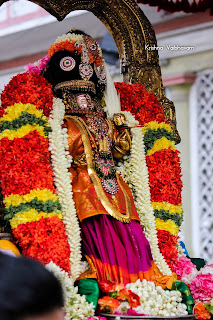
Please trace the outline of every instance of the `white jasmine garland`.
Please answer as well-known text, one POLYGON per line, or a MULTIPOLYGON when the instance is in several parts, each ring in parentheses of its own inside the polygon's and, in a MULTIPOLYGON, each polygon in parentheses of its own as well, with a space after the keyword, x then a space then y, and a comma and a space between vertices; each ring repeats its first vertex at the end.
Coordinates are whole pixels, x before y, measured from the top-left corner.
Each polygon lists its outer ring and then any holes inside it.
POLYGON ((81 261, 81 265, 80 274, 81 274, 89 270, 91 270, 91 269, 87 261, 81 261))
POLYGON ((178 257, 186 257, 186 253, 185 255, 184 250, 180 243, 180 240, 178 240, 176 247, 177 247, 178 253, 178 257))
POLYGON ((57 38, 55 42, 55 43, 59 43, 67 40, 72 42, 73 41, 83 41, 83 36, 79 34, 69 33, 65 34, 62 34, 64 35, 57 37, 57 38))
POLYGON ((134 283, 130 283, 126 285, 126 288, 130 290, 136 294, 140 297, 140 306, 133 308, 136 312, 149 315, 156 316, 167 316, 186 315, 188 314, 186 304, 181 303, 182 299, 180 291, 167 291, 163 290, 160 286, 155 287, 154 283, 150 281, 143 280, 142 283, 139 279, 134 283))
MULTIPOLYGON (((65 106, 60 98, 53 98, 53 109, 49 119, 52 131, 49 135, 49 142, 53 168, 54 180, 58 197, 62 207, 63 222, 64 222, 71 251, 70 261, 71 265, 71 275, 74 280, 81 274, 81 257, 80 244, 81 240, 80 233, 80 229, 74 203, 70 176, 68 169, 71 164, 71 158, 68 150, 67 129, 62 127, 65 111, 65 106)), ((123 112, 127 120, 128 127, 135 127, 131 129, 132 135, 132 147, 131 154, 129 161, 125 161, 123 166, 121 162, 118 171, 129 185, 132 190, 135 200, 136 207, 140 218, 141 224, 143 226, 145 235, 149 241, 154 261, 162 273, 170 276, 172 273, 159 250, 153 209, 151 205, 151 199, 149 186, 148 171, 146 164, 145 152, 144 148, 143 135, 141 128, 136 128, 138 122, 130 112, 123 112)))
POLYGON ((84 319, 88 317, 93 317, 95 312, 93 303, 89 304, 86 300, 85 295, 82 295, 78 294, 78 288, 74 286, 73 280, 69 277, 68 273, 63 270, 58 266, 51 261, 48 265, 45 266, 48 270, 54 274, 58 279, 60 281, 63 288, 64 298, 64 307, 66 315, 65 318, 66 320, 75 319, 84 319))
MULTIPOLYGON (((57 37, 57 38, 54 44, 66 41, 67 40, 71 42, 76 42, 81 41, 79 42, 83 41, 84 43, 84 35, 71 33, 66 33, 68 34, 64 34, 61 36, 57 37)), ((102 52, 101 48, 97 42, 98 53, 99 51, 99 56, 102 57, 102 52)))
POLYGON ((130 157, 123 163, 119 163, 117 170, 128 184, 132 190, 134 196, 136 208, 139 215, 140 221, 144 231, 146 237, 149 242, 154 260, 156 264, 160 270, 164 275, 172 275, 172 272, 166 262, 159 249, 157 235, 155 219, 152 205, 151 204, 151 197, 149 183, 148 169, 146 164, 146 160, 144 142, 144 138, 142 130, 139 126, 138 128, 139 123, 130 112, 122 112, 125 116, 127 125, 131 127, 132 141, 132 145, 130 157))
POLYGON ((62 209, 61 209, 66 232, 71 252, 70 257, 71 271, 71 276, 74 281, 81 273, 81 242, 80 229, 77 215, 73 198, 72 188, 70 175, 68 168, 71 166, 72 158, 69 154, 68 147, 69 149, 67 137, 68 139, 67 128, 61 128, 64 120, 65 112, 65 106, 60 98, 53 98, 53 108, 49 118, 49 123, 53 131, 49 135, 49 149, 51 153, 51 157, 53 169, 54 180, 56 188, 57 195, 62 209))

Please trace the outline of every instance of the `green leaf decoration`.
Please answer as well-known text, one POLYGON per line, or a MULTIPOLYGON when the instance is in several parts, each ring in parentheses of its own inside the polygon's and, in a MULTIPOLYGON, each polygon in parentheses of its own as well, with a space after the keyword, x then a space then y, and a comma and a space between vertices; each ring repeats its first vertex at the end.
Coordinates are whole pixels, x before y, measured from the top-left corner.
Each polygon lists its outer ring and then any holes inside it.
POLYGON ((11 130, 15 130, 15 131, 28 124, 33 125, 38 125, 42 127, 44 127, 44 132, 47 137, 50 131, 52 131, 51 127, 47 126, 47 120, 45 117, 39 118, 38 118, 33 114, 31 114, 25 111, 24 113, 22 110, 20 117, 17 118, 12 121, 1 121, 0 126, 0 133, 7 129, 11 130))
POLYGON ((38 200, 38 199, 36 196, 34 199, 29 202, 23 203, 17 206, 14 206, 10 205, 9 208, 5 208, 6 214, 4 217, 5 220, 8 220, 14 217, 15 214, 22 212, 28 211, 31 209, 35 209, 39 212, 43 212, 50 213, 54 211, 58 213, 59 215, 61 208, 61 206, 58 200, 56 201, 51 200, 43 201, 38 200))
POLYGON ((175 138, 173 133, 168 131, 164 128, 153 129, 147 128, 149 129, 145 132, 144 136, 145 152, 147 153, 154 145, 155 141, 164 137, 171 141, 175 141, 175 138))
POLYGON ((166 221, 170 219, 175 222, 175 223, 177 226, 181 226, 183 219, 182 213, 181 215, 177 213, 169 213, 169 211, 161 209, 159 210, 155 209, 157 210, 154 210, 154 213, 155 217, 160 219, 164 221, 166 221))

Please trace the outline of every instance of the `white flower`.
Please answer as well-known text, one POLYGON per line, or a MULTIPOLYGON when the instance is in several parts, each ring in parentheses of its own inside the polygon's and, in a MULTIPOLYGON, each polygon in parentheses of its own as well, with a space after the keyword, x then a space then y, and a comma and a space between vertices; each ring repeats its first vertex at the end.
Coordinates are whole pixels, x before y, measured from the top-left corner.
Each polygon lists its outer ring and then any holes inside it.
POLYGON ((196 277, 199 272, 198 271, 196 268, 193 268, 190 274, 187 274, 181 278, 181 281, 187 284, 187 285, 190 284, 191 284, 193 278, 194 279, 196 277))
POLYGON ((63 270, 58 266, 51 261, 47 266, 46 264, 46 268, 56 276, 61 283, 63 288, 64 294, 64 301, 65 299, 64 307, 66 314, 65 319, 67 320, 74 319, 78 320, 87 318, 88 317, 93 317, 94 315, 94 307, 93 303, 88 303, 84 295, 82 296, 76 292, 78 292, 78 291, 77 287, 74 287, 73 280, 69 277, 68 273, 63 270))
POLYGON ((59 43, 67 40, 70 41, 75 41, 75 42, 79 41, 83 41, 83 36, 81 35, 76 34, 72 34, 68 33, 69 34, 64 34, 56 39, 55 43, 59 43))
POLYGON ((184 257, 185 256, 186 258, 186 253, 185 255, 183 247, 180 245, 180 240, 179 240, 176 245, 176 246, 178 250, 178 257, 184 257))
POLYGON ((123 163, 119 162, 117 169, 117 171, 123 178, 125 182, 127 182, 132 191, 134 198, 137 211, 139 215, 140 221, 144 231, 145 235, 149 242, 154 260, 156 264, 162 273, 166 275, 172 275, 172 273, 161 253, 158 246, 158 242, 157 235, 155 219, 152 205, 151 204, 151 197, 149 184, 149 180, 148 169, 146 164, 146 160, 144 142, 144 138, 142 130, 140 127, 137 127, 139 123, 130 112, 122 112, 125 116, 127 124, 131 128, 132 140, 132 146, 130 155, 123 163))
POLYGON ((204 267, 200 269, 199 273, 206 274, 213 274, 213 265, 205 265, 204 267))
POLYGON ((138 280, 134 283, 130 283, 126 285, 126 288, 130 290, 136 294, 140 296, 140 304, 137 308, 133 308, 136 312, 154 316, 168 316, 183 315, 187 314, 187 308, 185 304, 180 303, 182 300, 180 292, 176 291, 164 291, 161 287, 157 287, 153 286, 153 282, 148 281, 144 280, 142 282, 138 280))
POLYGON ((91 269, 90 268, 90 267, 87 261, 81 261, 81 265, 80 274, 81 274, 91 269))
POLYGON ((73 200, 73 196, 70 175, 68 169, 71 165, 72 159, 68 151, 69 149, 67 137, 68 137, 66 128, 62 128, 65 112, 65 106, 60 98, 53 98, 53 108, 49 118, 49 122, 53 131, 49 135, 49 144, 50 148, 54 179, 57 195, 62 209, 61 209, 66 232, 67 234, 71 252, 70 259, 71 271, 71 275, 74 281, 81 273, 81 242, 80 229, 74 201, 73 200))

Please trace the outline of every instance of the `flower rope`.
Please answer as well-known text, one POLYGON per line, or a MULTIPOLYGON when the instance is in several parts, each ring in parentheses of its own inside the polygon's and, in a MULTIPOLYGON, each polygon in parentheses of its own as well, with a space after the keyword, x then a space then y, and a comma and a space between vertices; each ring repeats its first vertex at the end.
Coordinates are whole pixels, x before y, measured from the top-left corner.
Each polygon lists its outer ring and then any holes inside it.
POLYGON ((143 131, 146 157, 146 163, 149 175, 149 184, 151 196, 151 204, 153 208, 155 217, 159 249, 170 268, 173 272, 173 264, 177 261, 178 251, 177 243, 178 241, 178 233, 183 217, 183 213, 181 201, 181 193, 182 187, 180 162, 179 153, 175 148, 174 137, 170 126, 165 118, 162 106, 159 103, 154 95, 147 92, 144 86, 139 84, 133 84, 115 83, 117 90, 120 95, 121 107, 122 111, 130 111, 135 117, 143 131))
POLYGON ((70 279, 69 274, 63 270, 58 266, 52 262, 48 263, 45 267, 56 276, 61 283, 63 288, 64 296, 64 308, 66 313, 65 318, 66 320, 75 319, 84 319, 90 316, 94 316, 94 307, 93 302, 89 304, 86 300, 86 299, 85 295, 82 295, 78 294, 78 287, 74 287, 74 284, 72 279, 70 279))
POLYGON ((63 122, 65 113, 65 107, 61 99, 57 98, 53 98, 53 108, 49 118, 49 123, 53 131, 49 135, 49 143, 53 168, 54 180, 56 186, 56 190, 61 207, 62 214, 65 227, 71 252, 70 256, 71 270, 71 274, 73 281, 80 275, 81 271, 81 242, 80 229, 77 216, 74 202, 73 197, 70 174, 67 169, 71 166, 72 159, 68 151, 68 140, 67 129, 62 127, 63 122))
POLYGON ((149 241, 154 261, 160 270, 164 275, 171 275, 172 273, 170 269, 159 250, 158 244, 157 233, 155 223, 155 219, 152 205, 151 204, 151 198, 149 184, 148 171, 146 163, 145 149, 144 142, 144 137, 141 128, 136 128, 139 123, 130 112, 125 112, 124 110, 123 114, 125 115, 128 126, 133 127, 131 130, 132 136, 132 145, 130 158, 124 162, 124 166, 122 169, 122 165, 120 162, 119 165, 118 172, 122 175, 124 179, 129 185, 132 190, 135 200, 136 207, 140 218, 140 222, 144 230, 145 235, 149 241))

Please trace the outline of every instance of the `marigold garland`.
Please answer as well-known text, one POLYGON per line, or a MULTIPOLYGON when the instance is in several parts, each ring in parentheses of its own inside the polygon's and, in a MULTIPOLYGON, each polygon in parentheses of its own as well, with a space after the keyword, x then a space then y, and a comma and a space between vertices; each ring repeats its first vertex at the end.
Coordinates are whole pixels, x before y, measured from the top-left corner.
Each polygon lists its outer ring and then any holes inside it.
POLYGON ((2 117, 5 109, 9 106, 13 105, 16 103, 21 103, 25 104, 29 103, 36 106, 37 110, 42 110, 44 115, 48 117, 50 112, 52 108, 52 103, 53 93, 51 84, 47 80, 41 76, 35 73, 22 73, 14 76, 6 86, 1 94, 1 104, 0 117, 2 117))
MULTIPOLYGON (((77 51, 78 54, 80 54, 82 50, 82 46, 81 41, 83 44, 84 40, 84 36, 82 35, 75 34, 71 33, 67 33, 57 38, 54 44, 53 43, 48 51, 48 55, 50 58, 57 52, 66 50, 72 52, 77 51), (76 43, 78 44, 76 47, 76 43)), ((92 55, 90 48, 88 46, 88 53, 89 59, 91 64, 95 62, 97 67, 99 67, 102 59, 102 52, 100 46, 96 43, 97 44, 98 54, 95 58, 93 53, 92 55)))
POLYGON ((175 222, 170 219, 165 220, 167 221, 161 219, 157 217, 156 220, 156 227, 158 230, 162 230, 169 231, 171 235, 176 236, 178 235, 179 227, 175 222))
POLYGON ((133 84, 133 85, 121 83, 115 83, 116 89, 120 95, 121 105, 123 111, 129 111, 135 115, 136 120, 138 120, 140 125, 144 125, 150 122, 155 121, 159 123, 162 122, 168 123, 165 118, 162 107, 160 105, 156 97, 146 91, 144 86, 139 84, 133 84))
POLYGON ((178 152, 175 147, 174 136, 170 126, 165 118, 162 108, 154 95, 148 93, 143 85, 135 84, 131 85, 122 83, 115 83, 117 90, 120 95, 122 110, 129 111, 134 114, 142 128, 144 135, 144 142, 147 154, 146 159, 149 175, 149 183, 151 194, 152 205, 154 209, 154 213, 156 220, 156 225, 158 232, 158 245, 166 261, 173 272, 173 263, 176 261, 178 252, 178 240, 177 235, 182 221, 181 194, 182 187, 180 161, 178 152), (168 241, 169 246, 165 245, 168 241))
POLYGON ((36 198, 32 199, 34 200, 27 202, 19 204, 21 205, 15 206, 11 206, 11 205, 5 210, 6 212, 4 219, 11 219, 16 213, 21 212, 27 211, 30 208, 36 209, 38 213, 42 212, 45 207, 46 214, 47 213, 51 213, 55 211, 57 212, 55 213, 59 213, 60 208, 61 208, 60 204, 58 200, 54 202, 51 200, 47 200, 46 202, 42 201, 40 201, 36 198))
POLYGON ((16 213, 10 220, 10 224, 12 229, 14 229, 18 226, 25 223, 38 221, 42 218, 50 218, 56 216, 61 220, 62 219, 62 215, 60 212, 56 212, 54 211, 49 213, 47 212, 39 212, 35 209, 28 209, 28 210, 16 213))
POLYGON ((172 130, 169 124, 164 122, 160 122, 160 123, 156 121, 153 121, 143 124, 142 131, 143 129, 144 136, 147 130, 160 130, 158 129, 162 130, 163 129, 170 133, 172 133, 172 130))
POLYGON ((70 268, 69 255, 70 257, 70 249, 67 241, 67 237, 65 233, 63 222, 57 217, 45 218, 41 217, 39 221, 32 222, 28 222, 24 224, 20 224, 17 228, 13 229, 13 233, 18 242, 22 249, 22 253, 27 256, 38 260, 45 265, 52 261, 66 271, 69 272, 70 268))
MULTIPOLYGON (((175 142, 168 139, 164 137, 155 141, 154 142, 153 147, 149 150, 148 150, 147 155, 148 156, 150 156, 154 154, 158 151, 160 151, 164 149, 169 149, 169 147, 172 151, 176 151, 175 144, 175 142)), ((148 146, 147 148, 148 149, 148 146)))
POLYGON ((1 175, 0 180, 6 208, 7 214, 5 218, 9 218, 13 233, 22 250, 23 254, 27 255, 40 261, 45 264, 53 261, 67 271, 70 271, 70 249, 65 231, 59 204, 55 191, 51 166, 48 139, 48 135, 51 130, 48 123, 48 120, 44 114, 48 115, 52 107, 52 101, 49 99, 53 96, 51 87, 46 80, 36 74, 20 74, 13 78, 6 87, 2 94, 3 109, 1 111, 2 117, 0 120, 1 125, 0 142, 0 165, 1 175), (44 111, 38 110, 44 107, 44 111), (32 104, 34 101, 37 105, 32 104))
POLYGON ((181 217, 178 213, 174 213, 170 214, 169 211, 163 210, 154 210, 154 214, 156 218, 157 220, 157 218, 163 220, 165 222, 169 220, 171 220, 178 226, 180 226, 183 220, 182 215, 181 217))
POLYGON ((167 211, 171 214, 178 213, 181 217, 183 213, 182 204, 178 205, 177 206, 170 203, 164 202, 152 202, 152 207, 153 205, 154 210, 162 210, 167 211))
POLYGON ((43 119, 46 123, 48 118, 44 117, 43 112, 42 110, 38 110, 36 106, 32 104, 28 103, 24 104, 19 102, 20 103, 15 102, 14 105, 8 105, 6 109, 4 110, 4 114, 1 120, 2 124, 4 122, 11 122, 15 120, 17 121, 25 112, 30 115, 32 115, 39 119, 43 119))
POLYGON ((0 141, 0 164, 2 193, 5 197, 11 194, 17 194, 21 195, 30 193, 31 190, 37 189, 41 190, 46 188, 54 192, 55 190, 53 185, 51 165, 49 160, 48 141, 44 137, 40 136, 38 131, 34 130, 22 138, 14 138, 14 140, 10 140, 7 138, 2 138, 0 141))
POLYGON ((174 151, 170 149, 165 149, 155 152, 152 156, 147 156, 147 164, 149 171, 149 177, 151 192, 151 198, 153 202, 167 202, 178 206, 181 202, 181 191, 182 187, 181 174, 180 161, 178 151, 174 151))
POLYGON ((5 207, 8 208, 11 206, 16 207, 24 203, 30 202, 34 200, 35 199, 38 201, 46 202, 49 201, 57 202, 58 200, 57 196, 50 190, 46 188, 45 189, 39 190, 31 190, 30 193, 21 195, 17 194, 13 194, 5 197, 4 200, 5 207))
POLYGON ((75 45, 76 42, 74 41, 65 40, 65 41, 57 43, 51 45, 49 50, 48 51, 48 56, 50 57, 54 55, 57 52, 66 50, 72 52, 77 51, 79 55, 81 51, 81 46, 78 47, 78 49, 75 45))
MULTIPOLYGON (((174 136, 172 132, 168 132, 165 128, 152 129, 148 128, 145 133, 144 136, 144 142, 146 146, 145 150, 146 152, 153 148, 153 147, 155 144, 156 140, 163 139, 165 139, 162 141, 168 140, 173 141, 174 144, 174 136)), ((153 154, 155 152, 154 150, 153 154)))
MULTIPOLYGON (((37 74, 33 73, 28 73, 15 76, 2 92, 2 129, 0 135, 1 152, 0 159, 8 159, 1 165, 3 192, 6 204, 6 198, 11 195, 28 195, 34 190, 42 190, 47 189, 54 193, 55 189, 53 185, 47 137, 49 131, 44 115, 49 116, 52 106, 52 100, 53 95, 51 87, 47 81, 37 74)), ((147 166, 149 170, 149 181, 151 193, 151 199, 153 203, 168 203, 179 207, 181 202, 180 192, 182 185, 180 178, 180 167, 178 154, 175 149, 171 130, 164 116, 162 108, 154 96, 145 91, 144 87, 138 84, 132 85, 116 84, 117 88, 120 92, 122 109, 132 112, 143 127, 145 135, 145 145, 147 153, 147 166)), ((59 208, 55 211, 53 202, 40 201, 35 197, 29 201, 21 202, 14 207, 14 214, 11 219, 12 206, 8 210, 9 218, 14 221, 13 227, 18 238, 18 231, 23 226, 34 224, 39 224, 41 220, 61 219, 59 208), (29 213, 33 213, 33 220, 39 220, 30 222, 29 213)), ((174 261, 176 258, 176 247, 177 239, 176 235, 181 221, 178 217, 179 210, 172 215, 169 211, 154 211, 157 223, 159 247, 168 263, 168 254, 163 237, 170 238, 170 242, 173 246, 170 250, 170 259, 172 251, 174 261)), ((66 193, 62 192, 60 201, 62 205, 63 217, 67 229, 71 251, 71 263, 75 265, 74 269, 74 278, 78 276, 80 271, 80 233, 79 226, 73 229, 67 214, 69 205, 62 200, 66 193), (70 237, 73 232, 77 236, 70 237)), ((63 148, 64 152, 63 159, 65 169, 69 168, 69 159, 67 158, 65 138, 62 133, 63 148)), ((52 128, 57 121, 61 129, 62 119, 53 116, 52 128)), ((59 195, 63 184, 59 183, 57 190, 59 195)), ((70 203, 70 208, 73 208, 73 203, 70 203)), ((57 170, 53 173, 57 176, 57 170)), ((68 172, 67 174, 67 186, 68 184, 68 172)), ((64 243, 68 243, 64 237, 64 243)), ((56 138, 55 143, 59 142, 56 138)))
POLYGON ((169 231, 161 230, 157 230, 158 242, 159 247, 161 252, 167 263, 170 267, 170 268, 174 273, 174 267, 173 267, 177 260, 178 250, 176 245, 179 237, 171 235, 169 231))

